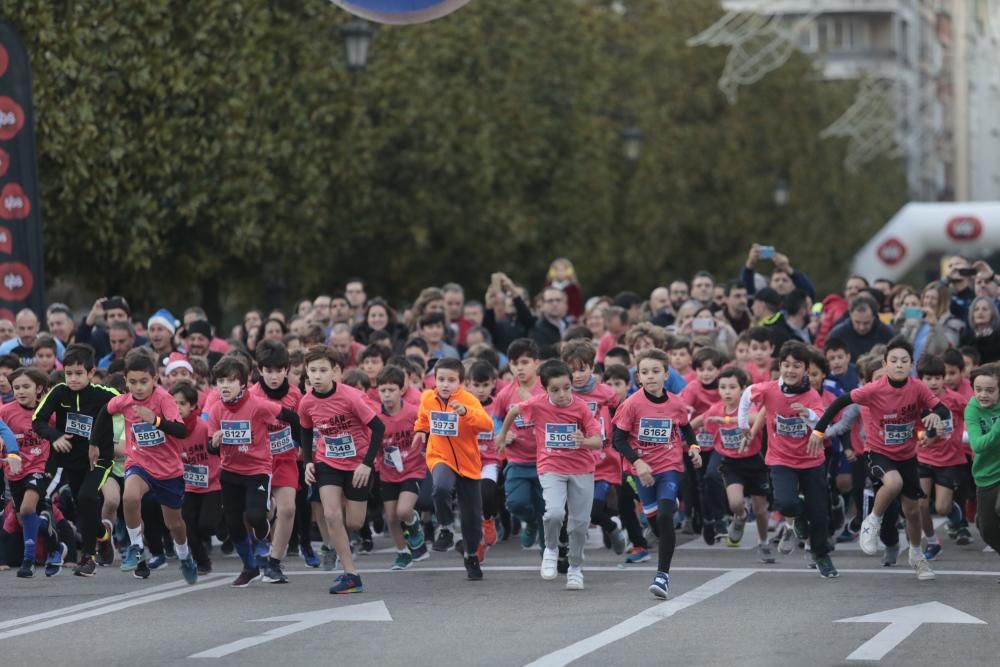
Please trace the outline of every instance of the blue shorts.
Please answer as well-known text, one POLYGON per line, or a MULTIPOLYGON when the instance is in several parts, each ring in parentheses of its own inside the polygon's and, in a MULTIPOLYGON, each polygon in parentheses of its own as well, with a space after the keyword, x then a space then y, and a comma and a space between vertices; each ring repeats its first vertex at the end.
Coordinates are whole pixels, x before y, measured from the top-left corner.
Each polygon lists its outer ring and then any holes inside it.
POLYGON ((154 501, 164 507, 172 509, 181 509, 183 500, 185 486, 183 476, 164 480, 160 480, 153 477, 145 470, 138 466, 132 466, 126 470, 125 475, 126 481, 129 477, 136 476, 142 479, 150 489, 148 493, 154 501))
POLYGON ((594 485, 594 491, 593 500, 602 502, 607 500, 611 484, 606 481, 596 481, 594 485))
POLYGON ((644 513, 648 518, 657 513, 659 501, 668 500, 676 502, 678 494, 682 473, 675 471, 665 471, 665 472, 654 475, 654 484, 647 487, 638 481, 637 489, 644 513))

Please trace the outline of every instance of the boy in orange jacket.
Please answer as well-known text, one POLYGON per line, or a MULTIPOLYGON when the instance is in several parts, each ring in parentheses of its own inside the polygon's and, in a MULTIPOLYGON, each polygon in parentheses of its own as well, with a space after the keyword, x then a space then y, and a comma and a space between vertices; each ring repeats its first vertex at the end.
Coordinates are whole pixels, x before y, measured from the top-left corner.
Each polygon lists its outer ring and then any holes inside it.
POLYGON ((424 391, 414 429, 413 447, 422 447, 426 441, 426 459, 434 484, 433 499, 440 528, 439 534, 432 548, 437 551, 445 551, 453 544, 453 536, 449 527, 455 522, 450 502, 453 490, 457 493, 464 547, 465 566, 469 580, 476 581, 484 578, 479 563, 483 556, 482 539, 481 462, 478 444, 478 433, 493 429, 493 420, 474 396, 463 388, 464 368, 460 360, 444 358, 435 365, 435 389, 424 391))

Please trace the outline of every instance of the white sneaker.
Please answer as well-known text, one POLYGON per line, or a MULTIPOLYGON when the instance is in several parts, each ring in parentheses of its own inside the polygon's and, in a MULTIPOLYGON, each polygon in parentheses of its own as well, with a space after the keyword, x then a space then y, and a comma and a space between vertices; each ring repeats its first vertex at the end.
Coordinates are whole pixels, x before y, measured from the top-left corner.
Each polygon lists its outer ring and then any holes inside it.
POLYGON ((873 515, 870 515, 863 521, 859 535, 859 545, 861 549, 866 555, 873 556, 878 554, 879 535, 881 524, 873 520, 873 515))
POLYGON ((912 556, 909 560, 910 566, 915 570, 918 580, 925 581, 934 580, 936 576, 926 558, 922 555, 917 559, 913 559, 912 556))
POLYGON ((552 580, 556 578, 557 572, 558 550, 545 548, 543 552, 542 562, 540 570, 541 578, 545 580, 552 580))
POLYGON ((782 533, 778 545, 778 552, 785 555, 791 554, 795 550, 797 542, 797 538, 793 529, 792 526, 786 523, 782 528, 782 533))
POLYGON ((570 568, 567 573, 566 590, 584 590, 584 578, 582 568, 570 568))

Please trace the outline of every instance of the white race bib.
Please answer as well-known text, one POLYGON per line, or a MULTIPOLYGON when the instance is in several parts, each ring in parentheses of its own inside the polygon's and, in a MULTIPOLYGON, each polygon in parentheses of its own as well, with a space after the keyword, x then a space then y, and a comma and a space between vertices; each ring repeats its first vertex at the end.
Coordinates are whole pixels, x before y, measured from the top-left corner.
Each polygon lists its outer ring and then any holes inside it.
POLYGON ((90 439, 93 425, 93 417, 87 415, 76 413, 68 413, 66 418, 65 431, 66 435, 75 435, 90 439))
POLYGON ((547 449, 576 449, 577 447, 574 437, 577 430, 576 424, 553 423, 545 423, 545 438, 544 443, 547 449))
POLYGON ((141 448, 163 445, 166 441, 165 434, 151 424, 144 422, 139 422, 132 425, 132 430, 137 446, 141 448))
POLYGON ((899 424, 885 424, 883 428, 884 442, 886 446, 898 446, 904 444, 913 438, 914 434, 914 422, 899 424))
POLYGON ((721 428, 719 434, 723 450, 735 450, 740 449, 743 445, 745 437, 741 429, 737 428, 721 428))
POLYGON ((274 456, 293 450, 296 446, 292 439, 290 427, 287 426, 277 431, 269 432, 269 438, 271 453, 274 456))
POLYGON ((343 434, 336 436, 324 436, 324 441, 326 456, 333 459, 345 459, 355 457, 357 453, 353 437, 349 434, 343 434))
POLYGON ((800 416, 784 417, 780 415, 776 415, 776 424, 775 431, 777 435, 793 438, 804 438, 808 433, 808 426, 804 419, 800 416))
POLYGON ((651 445, 665 445, 669 443, 672 431, 672 419, 648 418, 640 418, 637 438, 640 443, 651 445))
POLYGON ((432 411, 430 414, 430 434, 439 436, 454 437, 458 437, 458 414, 449 412, 432 411))
POLYGON ((220 426, 222 431, 222 444, 227 445, 251 445, 252 441, 250 421, 246 420, 229 420, 220 422, 220 426))
POLYGON ((189 486, 207 489, 209 486, 209 469, 207 465, 199 465, 185 464, 183 476, 185 483, 189 486))

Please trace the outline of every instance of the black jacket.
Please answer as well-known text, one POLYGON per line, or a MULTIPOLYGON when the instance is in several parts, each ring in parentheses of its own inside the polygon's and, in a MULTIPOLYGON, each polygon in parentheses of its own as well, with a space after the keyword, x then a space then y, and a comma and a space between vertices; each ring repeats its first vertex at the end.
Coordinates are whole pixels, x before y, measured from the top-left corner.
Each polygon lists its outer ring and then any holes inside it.
POLYGON ((118 392, 112 388, 99 385, 91 384, 78 392, 74 392, 63 382, 53 387, 36 408, 33 418, 33 430, 51 443, 66 434, 72 445, 72 450, 67 453, 59 453, 52 448, 49 461, 50 468, 61 467, 76 469, 84 469, 89 468, 88 450, 93 429, 99 413, 118 392), (56 417, 56 427, 49 426, 50 418, 54 413, 56 417))

